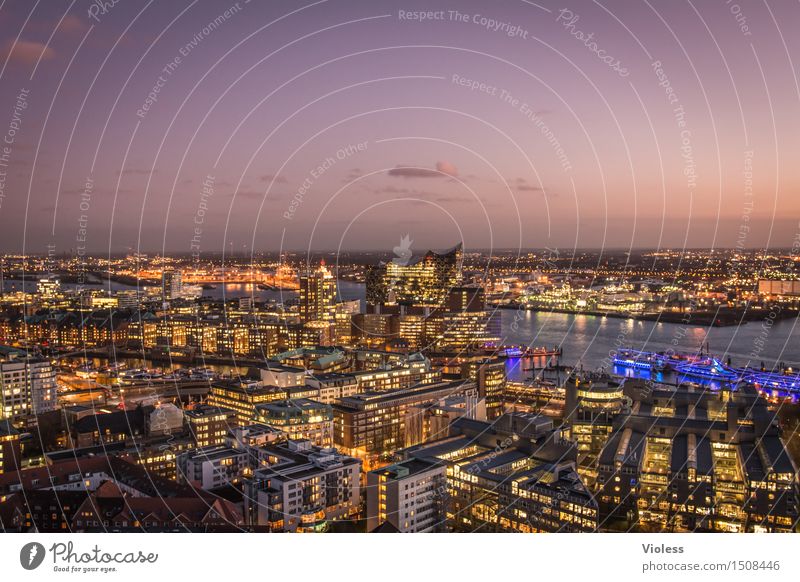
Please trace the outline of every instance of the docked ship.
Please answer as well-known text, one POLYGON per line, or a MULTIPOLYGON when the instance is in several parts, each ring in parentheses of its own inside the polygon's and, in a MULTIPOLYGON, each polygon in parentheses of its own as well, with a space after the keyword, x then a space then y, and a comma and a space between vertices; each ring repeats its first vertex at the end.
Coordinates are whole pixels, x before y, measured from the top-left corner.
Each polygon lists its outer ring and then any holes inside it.
POLYGON ((667 357, 661 354, 630 349, 620 349, 613 355, 613 364, 616 366, 648 371, 664 371, 667 367, 666 361, 667 357))

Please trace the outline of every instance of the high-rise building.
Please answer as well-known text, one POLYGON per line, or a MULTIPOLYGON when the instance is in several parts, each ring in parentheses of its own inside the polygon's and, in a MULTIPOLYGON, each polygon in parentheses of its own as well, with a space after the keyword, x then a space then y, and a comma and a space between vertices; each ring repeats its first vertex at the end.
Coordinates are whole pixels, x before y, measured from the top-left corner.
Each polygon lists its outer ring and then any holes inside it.
POLYGON ((168 301, 179 298, 181 296, 182 286, 182 275, 180 270, 172 269, 165 269, 162 273, 162 296, 164 301, 168 301))
POLYGON ((480 360, 472 360, 462 364, 462 376, 475 381, 478 389, 478 398, 484 401, 487 419, 491 421, 502 415, 504 410, 504 400, 507 377, 504 359, 499 358, 491 358, 480 360))
POLYGON ((461 278, 462 247, 460 243, 453 248, 441 253, 429 251, 422 256, 406 261, 394 260, 369 267, 366 274, 367 294, 367 301, 370 306, 398 303, 404 304, 442 306, 450 289, 458 284, 461 278))
POLYGON ((0 348, 0 394, 2 398, 2 410, 0 410, 0 417, 16 422, 28 416, 37 415, 57 409, 56 374, 49 360, 32 356, 26 351, 4 346, 0 348))
POLYGON ((309 271, 300 276, 299 305, 301 319, 305 322, 314 321, 334 322, 336 310, 336 282, 332 274, 322 261, 317 271, 309 271))

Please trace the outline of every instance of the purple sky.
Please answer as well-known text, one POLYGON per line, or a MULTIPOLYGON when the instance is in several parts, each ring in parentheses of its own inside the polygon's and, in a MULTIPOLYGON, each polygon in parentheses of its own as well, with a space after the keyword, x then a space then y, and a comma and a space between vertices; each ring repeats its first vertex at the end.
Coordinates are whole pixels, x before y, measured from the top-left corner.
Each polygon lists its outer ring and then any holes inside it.
POLYGON ((191 251, 365 248, 389 250, 409 233, 415 249, 447 247, 462 239, 466 248, 495 247, 789 247, 800 230, 800 91, 798 87, 800 5, 795 2, 643 2, 413 1, 351 0, 259 2, 118 0, 113 2, 6 0, 0 9, 0 133, 8 139, 0 185, 0 249, 42 254, 52 244, 58 251, 191 251), (407 16, 417 10, 441 11, 422 23, 407 16))

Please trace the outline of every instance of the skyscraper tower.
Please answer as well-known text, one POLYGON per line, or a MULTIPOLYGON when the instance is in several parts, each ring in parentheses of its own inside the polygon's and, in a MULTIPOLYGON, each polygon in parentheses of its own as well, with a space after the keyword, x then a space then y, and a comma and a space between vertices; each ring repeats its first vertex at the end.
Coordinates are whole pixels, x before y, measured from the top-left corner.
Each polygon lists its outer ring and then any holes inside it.
POLYGON ((323 261, 321 261, 319 268, 312 272, 308 271, 300 276, 300 288, 299 305, 301 318, 304 322, 315 321, 333 321, 335 317, 336 297, 336 282, 332 274, 323 261))
POLYGON ((162 292, 164 301, 168 301, 180 297, 182 288, 182 278, 181 271, 173 269, 165 269, 162 273, 162 292))

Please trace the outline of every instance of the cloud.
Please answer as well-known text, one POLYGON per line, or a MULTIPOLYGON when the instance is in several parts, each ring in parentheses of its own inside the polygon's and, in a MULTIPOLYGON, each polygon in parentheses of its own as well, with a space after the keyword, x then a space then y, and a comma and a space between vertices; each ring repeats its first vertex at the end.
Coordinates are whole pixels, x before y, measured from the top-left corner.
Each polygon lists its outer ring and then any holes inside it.
POLYGON ((376 189, 376 193, 404 194, 411 192, 406 188, 398 188, 392 185, 389 185, 385 187, 377 190, 376 189))
POLYGON ((432 169, 414 166, 398 166, 388 171, 388 175, 396 177, 411 178, 430 178, 450 176, 455 177, 458 173, 457 169, 452 163, 445 161, 440 161, 436 163, 436 169, 432 169))
POLYGON ((89 25, 77 16, 72 14, 65 17, 59 24, 59 30, 69 33, 80 33, 86 31, 89 25))
POLYGON ((361 177, 362 177, 362 173, 360 168, 354 168, 349 170, 342 182, 343 183, 347 184, 356 180, 361 177))
POLYGON ((437 161, 436 168, 438 171, 453 177, 457 176, 458 174, 457 168, 452 163, 445 161, 437 161))
POLYGON ((0 52, 0 57, 8 58, 10 62, 33 65, 41 58, 41 60, 48 60, 54 58, 56 54, 53 49, 39 42, 20 40, 16 42, 9 40, 0 52))
POLYGON ((513 181, 516 183, 516 189, 521 192, 540 192, 544 193, 544 189, 541 187, 529 184, 527 182, 525 179, 520 177, 513 181))
POLYGON ((262 182, 267 182, 284 183, 288 183, 287 178, 281 175, 270 174, 266 174, 259 177, 262 182))
POLYGON ((127 168, 123 170, 117 170, 115 175, 147 175, 154 174, 158 173, 158 169, 136 168, 127 168))

